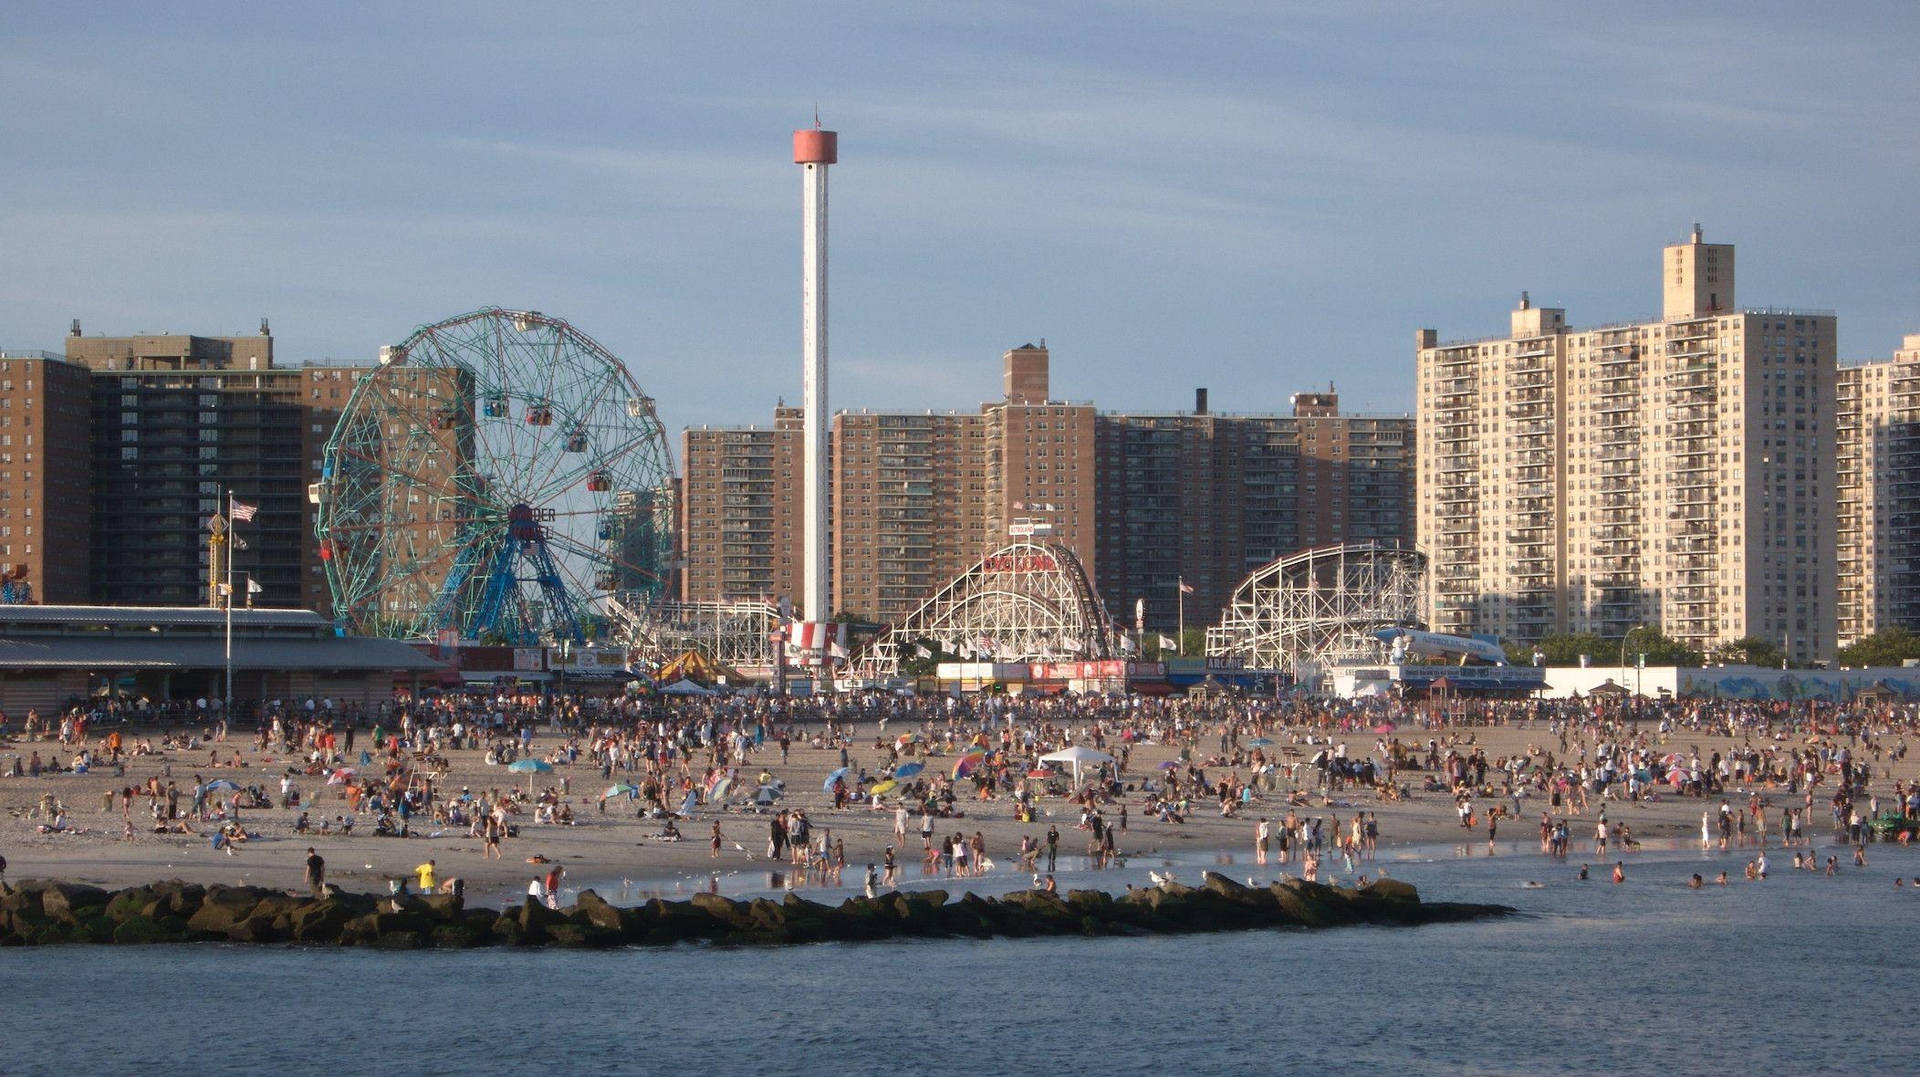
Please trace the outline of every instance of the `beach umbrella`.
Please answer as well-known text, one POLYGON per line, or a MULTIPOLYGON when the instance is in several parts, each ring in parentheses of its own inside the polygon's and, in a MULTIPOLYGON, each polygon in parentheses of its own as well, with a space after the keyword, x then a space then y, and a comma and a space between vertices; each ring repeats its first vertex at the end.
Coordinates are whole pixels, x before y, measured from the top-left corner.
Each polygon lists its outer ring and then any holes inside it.
POLYGON ((915 731, 911 731, 899 735, 896 741, 897 745, 904 747, 906 744, 920 742, 923 738, 919 732, 915 731))
POLYGON ((910 778, 920 773, 924 768, 924 764, 919 762, 913 762, 897 768, 894 772, 894 776, 901 779, 910 778))
POLYGON ((354 777, 355 772, 348 768, 338 768, 331 773, 327 781, 328 785, 343 785, 354 777))
POLYGON ((783 795, 782 789, 775 784, 769 783, 760 786, 755 795, 755 800, 763 804, 769 804, 783 795))
POLYGON ((609 787, 603 794, 603 798, 611 798, 624 795, 629 796, 638 792, 637 787, 631 784, 622 782, 609 787))
POLYGON ((985 759, 984 753, 976 752, 969 752, 956 758, 951 775, 953 779, 957 780, 971 774, 985 759))
POLYGON ((733 783, 731 778, 722 778, 709 789, 707 799, 711 802, 718 802, 723 801, 730 791, 733 783))
POLYGON ((823 782, 823 792, 830 793, 835 782, 848 776, 853 770, 849 767, 841 767, 828 774, 823 782))
POLYGON ((242 787, 237 783, 228 779, 218 779, 205 783, 204 790, 208 792, 219 791, 237 791, 242 787))
POLYGON ((1263 748, 1273 746, 1275 742, 1269 738, 1263 737, 1258 737, 1248 742, 1248 746, 1256 748, 1263 748))
POLYGON ((869 791, 872 796, 882 796, 894 790, 899 784, 896 780, 888 779, 880 782, 871 787, 869 791))
POLYGON ((1687 772, 1683 769, 1674 769, 1668 773, 1667 780, 1670 784, 1677 788, 1684 785, 1688 778, 1687 772))
POLYGON ((528 796, 532 795, 533 774, 551 772, 553 768, 550 764, 538 759, 527 758, 516 761, 508 765, 508 771, 518 773, 524 773, 528 775, 528 796))
POLYGON ((1178 769, 1179 763, 1174 760, 1169 760, 1159 764, 1158 769, 1168 771, 1178 769))

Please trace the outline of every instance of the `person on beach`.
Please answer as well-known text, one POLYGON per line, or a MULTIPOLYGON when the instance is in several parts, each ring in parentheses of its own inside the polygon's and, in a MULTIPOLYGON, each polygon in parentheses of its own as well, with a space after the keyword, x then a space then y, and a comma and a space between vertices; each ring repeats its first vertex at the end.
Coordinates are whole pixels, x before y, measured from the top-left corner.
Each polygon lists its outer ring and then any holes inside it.
POLYGON ((1623 862, 1616 861, 1612 873, 1612 882, 1616 884, 1623 883, 1626 879, 1623 862))
POLYGON ((716 818, 712 825, 710 837, 710 858, 718 858, 722 847, 723 835, 720 821, 716 818))
POLYGON ((418 889, 421 894, 433 894, 436 889, 436 863, 432 858, 416 867, 414 871, 418 881, 418 889))
POLYGON ((315 898, 324 897, 325 861, 313 847, 308 847, 305 863, 305 881, 315 898))
POLYGON ((1256 862, 1260 865, 1266 865, 1268 861, 1270 834, 1270 825, 1267 817, 1260 817, 1257 822, 1255 840, 1256 862))

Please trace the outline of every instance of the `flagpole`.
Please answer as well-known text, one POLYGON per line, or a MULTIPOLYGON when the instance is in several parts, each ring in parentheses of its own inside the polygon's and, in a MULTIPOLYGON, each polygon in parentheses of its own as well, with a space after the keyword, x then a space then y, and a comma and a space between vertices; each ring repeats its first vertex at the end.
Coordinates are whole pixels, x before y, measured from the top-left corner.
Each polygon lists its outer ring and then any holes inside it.
POLYGON ((1177 577, 1178 635, 1176 642, 1178 655, 1184 657, 1184 598, 1186 591, 1183 577, 1177 577))
POLYGON ((222 720, 230 726, 232 721, 233 672, 232 631, 232 597, 234 534, 232 528, 232 494, 229 489, 226 493, 226 513, 229 521, 228 540, 225 548, 226 572, 225 615, 225 691, 222 720))

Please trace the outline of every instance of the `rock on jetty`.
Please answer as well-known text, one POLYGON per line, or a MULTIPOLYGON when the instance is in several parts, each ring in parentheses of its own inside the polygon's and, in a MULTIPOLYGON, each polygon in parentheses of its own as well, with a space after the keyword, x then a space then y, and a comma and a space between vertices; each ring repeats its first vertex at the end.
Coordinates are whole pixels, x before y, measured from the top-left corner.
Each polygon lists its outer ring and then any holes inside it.
POLYGON ((741 901, 704 893, 683 901, 652 900, 638 907, 615 907, 588 889, 570 906, 554 911, 532 900, 506 909, 467 908, 457 895, 391 896, 330 891, 320 899, 259 887, 204 886, 172 880, 115 891, 56 881, 28 880, 0 891, 0 945, 214 941, 401 949, 518 946, 609 947, 704 942, 726 945, 770 945, 915 937, 938 938, 1147 935, 1281 928, 1319 928, 1363 924, 1407 926, 1499 916, 1515 911, 1505 906, 1422 902, 1411 884, 1386 879, 1357 890, 1288 879, 1266 887, 1249 887, 1209 872, 1199 888, 1173 884, 1115 895, 1096 890, 1014 892, 994 899, 967 893, 952 902, 943 890, 896 892, 826 906, 789 893, 781 902, 762 898, 741 901))

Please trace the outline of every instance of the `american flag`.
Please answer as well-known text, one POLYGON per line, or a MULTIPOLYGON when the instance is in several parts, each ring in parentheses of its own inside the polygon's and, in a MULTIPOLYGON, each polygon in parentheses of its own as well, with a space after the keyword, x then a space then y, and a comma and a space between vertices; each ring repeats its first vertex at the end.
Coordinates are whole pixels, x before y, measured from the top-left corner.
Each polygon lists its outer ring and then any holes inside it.
POLYGON ((230 499, 230 515, 236 522, 251 522, 257 510, 257 506, 249 506, 235 499, 230 499))

